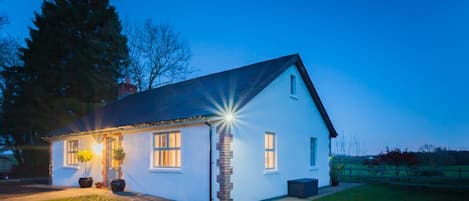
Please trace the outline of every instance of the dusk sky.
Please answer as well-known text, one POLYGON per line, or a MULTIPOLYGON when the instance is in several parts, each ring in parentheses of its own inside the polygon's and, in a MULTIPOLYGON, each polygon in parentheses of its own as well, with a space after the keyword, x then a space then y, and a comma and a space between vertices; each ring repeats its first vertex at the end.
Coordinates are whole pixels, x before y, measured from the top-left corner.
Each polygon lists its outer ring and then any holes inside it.
MULTIPOLYGON (((361 141, 367 153, 376 153, 384 150, 386 146, 416 150, 421 144, 432 144, 457 149, 469 149, 469 1, 325 1, 257 1, 211 1, 195 2, 140 0, 111 0, 123 21, 139 23, 148 18, 157 23, 164 22, 169 23, 188 40, 193 53, 191 65, 199 70, 191 76, 195 77, 293 53, 300 54, 339 135, 354 136, 361 141)), ((24 38, 29 37, 28 27, 33 20, 33 12, 39 10, 43 0, 0 0, 0 14, 7 15, 10 22, 1 32, 16 38, 24 44, 24 38)))

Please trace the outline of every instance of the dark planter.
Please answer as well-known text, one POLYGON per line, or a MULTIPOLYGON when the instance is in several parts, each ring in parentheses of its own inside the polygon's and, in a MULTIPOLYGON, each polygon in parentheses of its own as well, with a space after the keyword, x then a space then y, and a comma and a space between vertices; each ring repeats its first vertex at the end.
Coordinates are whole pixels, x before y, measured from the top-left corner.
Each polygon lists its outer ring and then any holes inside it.
POLYGON ((124 191, 125 185, 126 185, 125 180, 121 179, 115 179, 111 181, 111 188, 113 192, 120 192, 124 191))
POLYGON ((338 186, 339 185, 339 181, 336 179, 332 178, 331 181, 331 186, 338 186))
POLYGON ((88 188, 92 186, 93 184, 93 178, 91 177, 83 177, 85 178, 80 178, 79 181, 80 188, 88 188))

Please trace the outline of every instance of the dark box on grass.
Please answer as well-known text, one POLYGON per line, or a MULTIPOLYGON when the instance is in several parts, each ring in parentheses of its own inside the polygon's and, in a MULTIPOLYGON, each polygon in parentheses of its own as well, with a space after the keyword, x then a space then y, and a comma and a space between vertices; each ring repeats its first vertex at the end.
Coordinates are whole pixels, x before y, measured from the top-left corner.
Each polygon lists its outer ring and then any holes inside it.
POLYGON ((289 180, 288 183, 288 196, 303 198, 310 197, 318 194, 318 179, 304 178, 303 179, 289 180))

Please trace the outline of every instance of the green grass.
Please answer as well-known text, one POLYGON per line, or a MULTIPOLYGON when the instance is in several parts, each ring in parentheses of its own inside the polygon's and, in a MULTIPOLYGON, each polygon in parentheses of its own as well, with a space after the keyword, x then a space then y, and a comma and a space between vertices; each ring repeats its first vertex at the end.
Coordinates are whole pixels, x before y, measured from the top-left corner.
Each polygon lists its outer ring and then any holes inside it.
POLYGON ((49 200, 47 201, 91 201, 89 200, 98 201, 123 201, 123 199, 120 199, 107 196, 99 195, 85 195, 87 196, 82 196, 66 198, 49 200))
POLYGON ((469 200, 469 191, 456 190, 446 189, 426 189, 410 187, 403 187, 387 185, 373 185, 368 185, 360 186, 318 199, 318 201, 465 201, 469 200))

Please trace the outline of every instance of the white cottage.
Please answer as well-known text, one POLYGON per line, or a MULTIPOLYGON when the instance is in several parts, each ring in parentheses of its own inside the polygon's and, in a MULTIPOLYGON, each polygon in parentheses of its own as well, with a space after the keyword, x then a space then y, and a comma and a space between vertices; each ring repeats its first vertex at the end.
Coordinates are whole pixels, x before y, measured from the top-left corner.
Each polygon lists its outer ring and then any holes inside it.
POLYGON ((83 176, 83 166, 77 162, 77 150, 93 150, 96 154, 90 165, 91 169, 90 174, 95 182, 102 181, 106 186, 116 173, 113 168, 112 149, 122 147, 126 153, 122 168, 127 190, 145 193, 174 200, 202 201, 207 200, 238 200, 243 201, 260 200, 287 195, 287 181, 302 178, 318 178, 320 187, 329 185, 330 180, 329 171, 330 140, 337 134, 299 56, 295 54, 189 80, 134 94, 109 104, 93 113, 74 122, 65 128, 55 131, 46 138, 51 143, 51 179, 53 185, 77 186, 79 178, 83 176))

